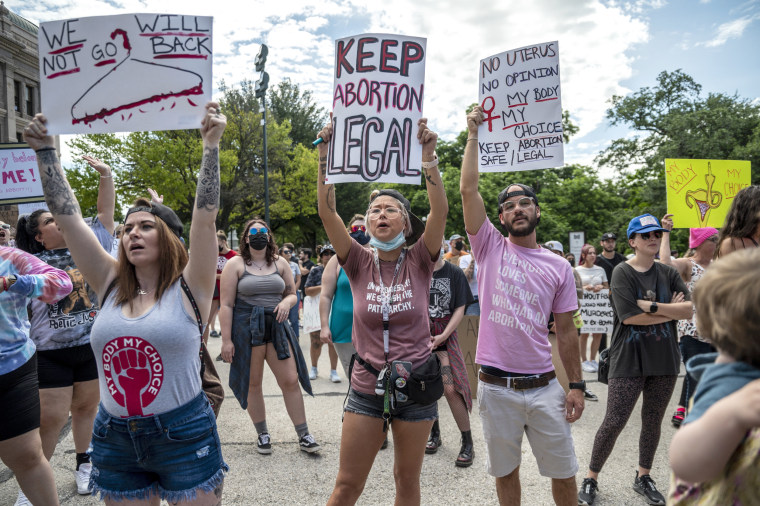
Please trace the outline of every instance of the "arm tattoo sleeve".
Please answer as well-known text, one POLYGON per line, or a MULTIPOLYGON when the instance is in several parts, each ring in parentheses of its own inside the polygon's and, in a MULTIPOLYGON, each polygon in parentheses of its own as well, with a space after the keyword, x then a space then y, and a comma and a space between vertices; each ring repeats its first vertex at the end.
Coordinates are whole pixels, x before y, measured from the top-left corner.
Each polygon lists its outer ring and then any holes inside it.
POLYGON ((196 207, 199 209, 204 209, 211 212, 219 209, 220 188, 219 148, 205 148, 198 179, 196 197, 196 207))
POLYGON ((81 211, 78 203, 66 179, 54 150, 44 150, 37 154, 40 169, 41 181, 43 188, 46 202, 50 210, 53 215, 81 215, 81 211))

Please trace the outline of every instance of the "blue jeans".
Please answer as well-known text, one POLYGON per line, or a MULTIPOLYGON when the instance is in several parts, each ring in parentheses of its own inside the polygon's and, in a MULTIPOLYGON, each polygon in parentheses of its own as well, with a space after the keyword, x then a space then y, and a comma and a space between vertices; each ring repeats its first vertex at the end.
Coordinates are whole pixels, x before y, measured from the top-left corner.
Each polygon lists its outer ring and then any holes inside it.
POLYGON ((465 310, 465 315, 480 316, 480 310, 479 301, 476 299, 473 303, 467 306, 465 310))
MULTIPOLYGON (((679 342, 679 347, 684 365, 691 358, 697 355, 708 353, 713 353, 717 350, 711 344, 701 341, 691 336, 682 336, 679 342)), ((689 402, 693 396, 696 389, 697 384, 696 380, 692 377, 687 372, 684 377, 681 394, 679 402, 680 406, 688 407, 689 402)))
MULTIPOLYGON (((372 394, 367 394, 358 392, 352 388, 349 393, 348 401, 345 407, 345 411, 376 418, 382 418, 384 409, 384 397, 372 394)), ((438 417, 437 402, 427 405, 421 405, 413 401, 408 401, 401 403, 396 403, 396 410, 391 410, 392 418, 407 422, 415 422, 436 420, 438 417)))
POLYGON ((170 503, 195 498, 198 490, 211 492, 223 482, 224 474, 229 468, 223 460, 214 414, 205 394, 201 393, 187 404, 160 415, 124 418, 110 416, 101 404, 94 423, 92 441, 91 461, 93 465, 90 486, 94 493, 100 493, 102 499, 147 499, 155 494, 170 503))

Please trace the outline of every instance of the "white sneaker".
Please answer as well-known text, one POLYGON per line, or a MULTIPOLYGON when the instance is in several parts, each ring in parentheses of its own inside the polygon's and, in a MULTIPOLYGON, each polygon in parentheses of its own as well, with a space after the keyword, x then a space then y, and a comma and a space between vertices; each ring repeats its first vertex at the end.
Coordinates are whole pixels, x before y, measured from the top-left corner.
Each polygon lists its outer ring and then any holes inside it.
POLYGON ((593 371, 591 372, 598 372, 598 362, 595 360, 591 360, 590 363, 593 368, 593 371))
POLYGON ((78 494, 83 495, 90 495, 91 493, 89 486, 91 471, 92 468, 91 463, 84 463, 79 465, 79 469, 75 473, 78 494))
POLYGON ((17 499, 14 505, 15 506, 33 506, 31 502, 29 501, 25 495, 22 490, 19 490, 17 499))
POLYGON ((582 370, 585 372, 591 373, 596 372, 596 370, 593 365, 590 361, 585 361, 583 362, 582 363, 582 370))
POLYGON ((310 380, 314 380, 316 379, 318 374, 318 370, 317 367, 313 366, 312 366, 309 373, 309 378, 310 380))
POLYGON ((342 381, 338 374, 337 370, 331 370, 330 375, 330 381, 334 383, 339 383, 342 381))

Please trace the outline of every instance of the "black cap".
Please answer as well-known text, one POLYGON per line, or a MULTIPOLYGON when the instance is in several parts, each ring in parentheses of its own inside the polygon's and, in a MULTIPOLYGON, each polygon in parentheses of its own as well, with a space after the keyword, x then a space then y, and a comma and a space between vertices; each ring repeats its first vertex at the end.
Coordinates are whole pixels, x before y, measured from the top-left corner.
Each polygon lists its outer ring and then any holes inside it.
POLYGON ((378 197, 383 196, 389 196, 398 200, 404 207, 409 217, 412 228, 412 232, 406 239, 406 244, 409 246, 413 245, 425 231, 425 225, 417 216, 412 213, 410 203, 401 193, 396 190, 390 189, 382 189, 371 199, 370 204, 378 197))
POLYGON ((518 183, 512 183, 505 188, 498 196, 498 205, 500 206, 509 198, 516 196, 527 196, 533 199, 536 206, 538 206, 538 200, 536 195, 532 187, 518 183), (521 190, 510 192, 508 192, 508 189, 513 186, 517 186, 521 188, 521 190))
POLYGON ((601 241, 606 241, 610 239, 615 240, 617 240, 617 237, 615 233, 607 232, 609 233, 604 233, 601 238, 601 241))
POLYGON ((173 210, 167 206, 158 203, 152 202, 151 207, 143 206, 132 207, 128 211, 125 218, 125 222, 130 214, 137 212, 147 212, 159 218, 180 238, 183 231, 183 225, 181 221, 173 210))

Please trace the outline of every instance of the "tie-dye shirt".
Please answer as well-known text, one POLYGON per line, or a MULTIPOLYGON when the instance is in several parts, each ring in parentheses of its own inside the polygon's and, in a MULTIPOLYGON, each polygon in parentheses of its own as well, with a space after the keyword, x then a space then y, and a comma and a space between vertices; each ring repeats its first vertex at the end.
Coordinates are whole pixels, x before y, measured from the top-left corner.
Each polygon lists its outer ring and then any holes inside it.
POLYGON ((54 303, 69 294, 72 289, 71 278, 63 271, 54 267, 19 249, 0 246, 0 276, 16 275, 17 280, 7 291, 0 291, 0 375, 6 374, 25 364, 35 352, 35 346, 29 337, 30 325, 27 314, 27 305, 30 298, 36 298, 47 303, 54 303))

